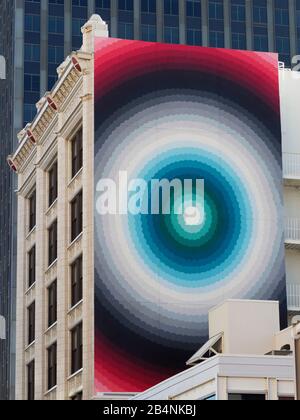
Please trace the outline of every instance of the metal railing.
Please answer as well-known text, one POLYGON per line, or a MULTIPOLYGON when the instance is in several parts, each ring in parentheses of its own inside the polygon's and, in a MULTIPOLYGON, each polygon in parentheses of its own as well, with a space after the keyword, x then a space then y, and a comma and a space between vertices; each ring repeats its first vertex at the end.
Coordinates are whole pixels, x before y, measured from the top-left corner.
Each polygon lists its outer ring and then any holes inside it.
POLYGON ((300 219, 298 218, 286 218, 285 221, 285 240, 288 241, 288 240, 295 241, 299 241, 300 243, 300 219))
POLYGON ((288 308, 289 310, 300 311, 300 284, 287 284, 287 302, 288 308))
POLYGON ((283 174, 285 178, 290 178, 288 177, 295 178, 300 178, 300 152, 299 154, 295 153, 283 153, 283 174))

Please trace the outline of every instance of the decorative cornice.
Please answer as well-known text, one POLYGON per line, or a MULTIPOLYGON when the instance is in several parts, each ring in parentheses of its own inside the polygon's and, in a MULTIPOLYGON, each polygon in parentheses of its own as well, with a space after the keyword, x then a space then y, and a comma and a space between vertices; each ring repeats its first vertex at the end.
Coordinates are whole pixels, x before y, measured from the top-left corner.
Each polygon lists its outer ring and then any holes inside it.
POLYGON ((82 82, 83 75, 87 66, 87 61, 92 59, 92 54, 80 51, 71 54, 59 68, 59 79, 50 92, 46 92, 37 104, 37 114, 32 122, 26 125, 26 127, 18 133, 19 145, 17 149, 13 155, 8 156, 7 161, 11 169, 16 172, 22 171, 22 168, 25 162, 31 154, 35 147, 41 143, 44 136, 49 135, 48 131, 58 113, 63 111, 68 101, 77 85, 82 82))

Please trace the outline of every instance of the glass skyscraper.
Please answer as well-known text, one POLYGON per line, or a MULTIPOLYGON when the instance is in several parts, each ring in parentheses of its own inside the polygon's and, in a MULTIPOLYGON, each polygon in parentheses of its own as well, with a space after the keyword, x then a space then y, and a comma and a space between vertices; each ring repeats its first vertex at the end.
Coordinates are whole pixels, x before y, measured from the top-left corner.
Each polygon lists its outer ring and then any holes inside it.
POLYGON ((111 37, 205 46, 263 51, 278 51, 280 58, 289 67, 293 56, 300 52, 300 0, 0 0, 0 54, 5 55, 8 65, 8 79, 0 82, 0 102, 1 106, 0 129, 1 142, 0 185, 1 202, 0 215, 1 219, 0 230, 1 235, 0 248, 0 314, 5 316, 11 329, 8 333, 8 340, 0 344, 0 400, 13 394, 13 370, 8 366, 13 364, 14 288, 15 269, 14 264, 15 249, 14 242, 15 211, 14 180, 5 161, 6 157, 17 142, 16 134, 27 122, 31 121, 36 113, 36 103, 46 90, 50 90, 57 78, 56 68, 71 51, 81 48, 81 27, 93 13, 97 13, 108 23, 111 37))

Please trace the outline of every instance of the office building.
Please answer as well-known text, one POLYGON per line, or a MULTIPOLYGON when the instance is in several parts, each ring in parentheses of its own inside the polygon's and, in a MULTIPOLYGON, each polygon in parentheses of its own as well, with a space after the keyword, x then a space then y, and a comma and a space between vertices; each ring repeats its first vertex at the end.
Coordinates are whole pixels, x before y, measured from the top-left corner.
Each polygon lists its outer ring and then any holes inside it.
MULTIPOLYGON (((10 0, 0 0, 1 16, 1 45, 0 54, 5 55, 8 63, 8 79, 6 83, 10 90, 8 93, 1 88, 1 97, 3 102, 10 105, 1 108, 7 113, 7 118, 3 118, 1 134, 5 133, 3 156, 16 145, 16 133, 28 122, 32 121, 36 113, 36 103, 47 90, 51 90, 57 79, 57 67, 70 52, 81 47, 81 27, 93 13, 98 13, 107 22, 111 36, 123 38, 207 46, 245 49, 261 51, 279 51, 281 60, 290 68, 292 56, 300 52, 299 40, 300 36, 300 0, 10 0)), ((8 328, 12 327, 12 334, 8 334, 9 339, 4 345, 10 347, 10 352, 14 353, 14 315, 15 311, 14 296, 15 266, 13 262, 16 256, 15 241, 16 212, 15 197, 9 197, 14 187, 8 169, 3 167, 1 188, 6 206, 2 209, 5 222, 2 226, 5 246, 0 248, 0 259, 6 263, 2 264, 4 272, 1 278, 2 286, 2 310, 8 320, 8 328)), ((3 373, 0 380, 7 384, 7 374, 3 373)), ((9 358, 4 355, 2 365, 8 363, 9 358)))
MULTIPOLYGON (((94 15, 83 27, 83 47, 64 61, 58 68, 59 79, 50 92, 45 94, 38 102, 38 113, 34 120, 19 133, 19 145, 7 161, 12 169, 18 173, 18 239, 17 346, 16 369, 17 374, 16 399, 88 399, 94 397, 94 266, 93 229, 94 159, 94 140, 93 67, 94 35, 108 37, 107 25, 94 15)), ((297 135, 299 122, 296 111, 298 86, 295 82, 297 74, 287 69, 280 71, 280 89, 283 151, 286 230, 286 259, 289 320, 294 322, 300 311, 299 255, 300 241, 298 212, 300 207, 299 187, 300 179, 300 149, 297 135)), ((132 394, 119 394, 117 398, 130 398, 132 394)), ((292 369, 292 362, 288 359, 289 364, 286 369, 292 369)), ((99 394, 97 398, 114 397, 99 394)), ((276 346, 265 350, 277 350, 276 346)))

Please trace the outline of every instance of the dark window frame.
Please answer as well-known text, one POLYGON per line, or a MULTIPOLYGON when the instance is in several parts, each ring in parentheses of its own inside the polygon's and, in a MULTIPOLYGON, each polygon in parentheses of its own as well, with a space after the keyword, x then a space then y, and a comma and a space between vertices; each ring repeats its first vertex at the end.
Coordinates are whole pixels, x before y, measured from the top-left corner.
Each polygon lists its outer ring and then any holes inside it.
POLYGON ((54 280, 48 288, 47 290, 48 292, 48 326, 49 328, 57 322, 57 280, 54 280))
POLYGON ((83 284, 82 263, 82 255, 80 255, 71 265, 70 269, 71 281, 71 307, 73 307, 81 301, 83 297, 83 284))
POLYGON ((83 368, 83 349, 82 330, 83 326, 82 322, 78 324, 71 330, 70 334, 71 336, 71 374, 74 374, 83 368))
POLYGON ((35 361, 33 360, 28 364, 27 365, 27 400, 34 400, 35 398, 35 382, 34 378, 35 374, 35 361))
POLYGON ((35 340, 35 301, 30 304, 27 309, 28 321, 28 345, 32 344, 35 340))
POLYGON ((28 199, 29 203, 29 232, 35 228, 36 224, 36 190, 34 190, 31 194, 28 199))
POLYGON ((53 388, 57 385, 57 344, 56 342, 47 348, 47 355, 48 361, 47 359, 48 365, 47 370, 48 386, 48 390, 52 389, 53 388))
POLYGON ((79 172, 83 165, 83 135, 82 128, 80 128, 76 133, 72 139, 71 142, 71 177, 74 178, 78 172, 79 172))
POLYGON ((35 284, 36 280, 36 246, 34 245, 28 253, 28 288, 35 284))
POLYGON ((48 198, 49 202, 49 207, 56 201, 58 194, 58 170, 57 161, 55 161, 52 165, 48 172, 48 182, 49 194, 48 198))
POLYGON ((82 189, 73 199, 70 204, 71 210, 70 208, 71 218, 71 242, 72 242, 82 233, 83 227, 83 194, 82 189))
POLYGON ((56 219, 48 229, 48 265, 50 266, 57 258, 57 221, 56 219))

